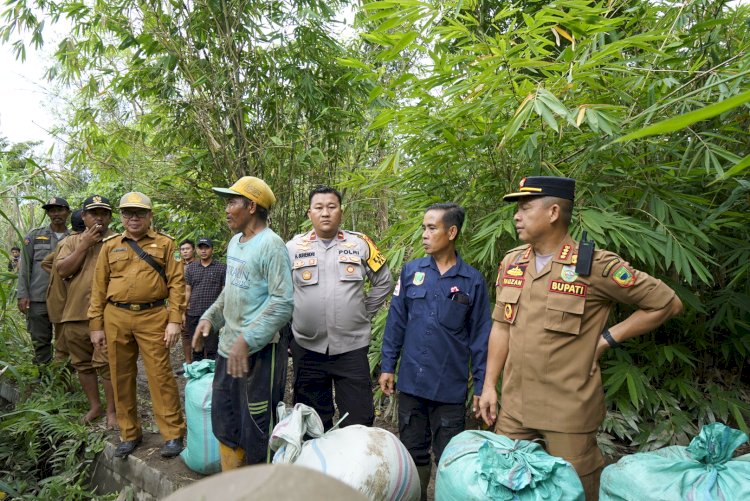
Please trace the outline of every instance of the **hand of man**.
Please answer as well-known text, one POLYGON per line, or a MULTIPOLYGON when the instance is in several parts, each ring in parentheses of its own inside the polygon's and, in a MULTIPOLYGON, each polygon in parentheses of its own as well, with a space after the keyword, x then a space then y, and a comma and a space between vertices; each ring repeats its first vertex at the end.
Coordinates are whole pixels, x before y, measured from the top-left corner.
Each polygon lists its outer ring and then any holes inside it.
POLYGON ((92 247, 102 240, 102 236, 101 225, 94 225, 94 226, 87 228, 81 233, 80 240, 80 244, 87 248, 87 249, 92 247))
POLYGON ((598 362, 602 355, 609 347, 608 343, 604 337, 600 336, 596 348, 594 357, 590 371, 590 378, 594 375, 598 367, 598 362))
POLYGON ((192 340, 192 345, 193 351, 198 352, 203 352, 203 338, 207 337, 210 334, 212 327, 211 323, 207 320, 203 319, 205 320, 200 320, 193 335, 192 340))
POLYGON ((183 313, 182 318, 181 328, 184 330, 186 327, 186 315, 187 314, 183 313))
POLYGON ((393 373, 381 373, 379 380, 380 387, 385 395, 390 396, 394 393, 395 382, 395 378, 393 373))
POLYGON ((478 411, 487 426, 491 426, 495 423, 497 416, 497 392, 494 386, 485 384, 483 390, 483 391, 478 403, 478 411))
POLYGON ((165 343, 165 347, 168 349, 175 345, 176 342, 180 336, 181 332, 180 324, 175 322, 169 322, 166 327, 164 339, 165 343))
POLYGON ((93 345, 101 349, 106 347, 106 341, 105 334, 103 330, 95 330, 90 332, 90 339, 93 345))
POLYGON ((249 348, 246 342, 242 336, 239 336, 235 342, 228 356, 227 373, 233 377, 237 378, 246 376, 249 370, 248 364, 249 348))
POLYGON ((17 301, 17 306, 19 311, 25 315, 26 315, 28 311, 30 306, 30 302, 29 298, 19 298, 17 301))

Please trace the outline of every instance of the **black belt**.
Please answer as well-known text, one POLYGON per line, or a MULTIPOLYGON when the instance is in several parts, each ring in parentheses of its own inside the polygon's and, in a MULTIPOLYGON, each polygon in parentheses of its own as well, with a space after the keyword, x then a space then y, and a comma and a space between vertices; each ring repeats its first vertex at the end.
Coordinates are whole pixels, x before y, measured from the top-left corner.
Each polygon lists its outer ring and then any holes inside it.
POLYGON ((119 303, 108 301, 113 305, 119 308, 128 309, 131 311, 141 311, 164 305, 166 300, 161 300, 150 303, 119 303))

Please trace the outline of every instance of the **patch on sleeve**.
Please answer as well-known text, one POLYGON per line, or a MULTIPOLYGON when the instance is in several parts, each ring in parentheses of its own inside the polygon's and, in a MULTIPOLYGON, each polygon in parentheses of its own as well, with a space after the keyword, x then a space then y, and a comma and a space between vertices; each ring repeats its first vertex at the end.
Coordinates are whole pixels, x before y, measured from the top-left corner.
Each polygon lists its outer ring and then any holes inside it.
POLYGON ((607 277, 614 267, 615 266, 620 262, 620 258, 612 258, 605 266, 602 271, 602 277, 607 277))
POLYGON ((516 318, 517 310, 517 305, 512 304, 508 303, 505 303, 504 308, 504 316, 506 321, 510 324, 514 324, 516 318))
POLYGON ((179 262, 182 260, 181 255, 179 250, 175 250, 173 254, 173 257, 175 261, 179 262))
POLYGON ((28 236, 24 239, 24 245, 28 246, 30 244, 30 240, 28 236))
POLYGON ((400 292, 400 276, 399 279, 398 279, 394 289, 393 296, 399 296, 400 292))
POLYGON ((621 265, 620 267, 616 269, 612 275, 612 280, 619 286, 623 288, 628 288, 636 284, 636 275, 634 271, 625 265, 621 265))
POLYGON ((386 263, 386 259, 384 255, 380 252, 374 242, 366 235, 360 234, 361 238, 366 242, 369 248, 369 257, 367 261, 369 268, 376 272, 386 263))

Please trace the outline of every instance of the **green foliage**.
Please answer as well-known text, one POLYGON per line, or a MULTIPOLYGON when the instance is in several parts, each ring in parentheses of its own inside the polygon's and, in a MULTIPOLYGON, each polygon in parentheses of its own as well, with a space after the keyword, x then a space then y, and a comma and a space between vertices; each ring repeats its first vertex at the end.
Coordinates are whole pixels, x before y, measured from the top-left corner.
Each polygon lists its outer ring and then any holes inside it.
MULTIPOLYGON (((728 7, 723 2, 695 1, 678 8, 650 2, 592 2, 577 0, 549 2, 420 2, 414 1, 365 2, 359 22, 374 50, 357 70, 378 82, 382 108, 369 127, 396 137, 390 154, 378 168, 354 173, 351 181, 373 195, 385 193, 394 201, 385 245, 396 268, 418 245, 422 209, 436 201, 456 201, 468 210, 460 250, 463 257, 491 278, 504 251, 517 245, 512 218, 514 207, 501 201, 502 194, 513 191, 521 177, 534 174, 565 175, 577 178, 577 200, 572 231, 575 237, 586 229, 599 246, 625 255, 638 268, 663 279, 677 290, 688 311, 650 335, 628 343, 625 350, 607 354, 602 361, 606 395, 611 411, 604 430, 643 448, 687 441, 698 425, 718 418, 746 430, 750 409, 743 383, 750 320, 747 261, 750 251, 747 168, 749 119, 747 101, 750 39, 748 6, 728 7)), ((617 307, 610 322, 619 321, 633 310, 617 307)))
POLYGON ((2 272, 0 278, 0 381, 19 390, 19 399, 14 408, 3 403, 0 409, 0 490, 16 499, 53 499, 76 500, 105 499, 95 495, 87 485, 89 472, 95 456, 105 448, 105 434, 81 423, 80 419, 87 405, 81 391, 68 391, 74 384, 67 369, 59 366, 50 366, 40 372, 31 362, 33 350, 23 322, 15 310, 15 299, 12 291, 15 286, 15 274, 2 272))
MULTIPOLYGON (((394 274, 406 260, 421 256, 420 225, 424 208, 434 202, 453 200, 467 208, 467 220, 458 246, 463 258, 491 280, 504 253, 518 244, 512 218, 515 207, 500 200, 526 175, 545 174, 575 176, 578 189, 572 232, 576 238, 585 229, 599 246, 622 254, 639 269, 659 277, 675 289, 686 306, 685 314, 601 360, 609 413, 604 435, 646 448, 683 442, 703 423, 718 419, 748 430, 747 364, 750 347, 750 261, 749 160, 750 7, 717 0, 698 0, 674 6, 670 2, 561 0, 553 2, 512 0, 507 2, 414 0, 361 1, 350 41, 336 34, 336 13, 350 2, 256 0, 83 3, 76 1, 9 0, 0 34, 23 57, 25 32, 35 46, 43 43, 44 21, 68 18, 73 28, 59 45, 50 78, 79 89, 59 132, 69 138, 63 186, 79 199, 94 190, 115 199, 134 188, 150 194, 156 203, 156 223, 178 238, 207 234, 220 242, 228 237, 221 215, 221 203, 209 190, 247 173, 267 178, 280 202, 272 213, 272 226, 285 238, 304 226, 308 189, 319 182, 335 184, 345 191, 345 227, 373 234, 386 252, 394 274)), ((3 186, 15 186, 41 164, 4 162, 3 186)), ((385 312, 375 320, 369 363, 376 368, 385 312)), ((15 202, 44 190, 30 184, 19 193, 4 191, 15 202)), ((614 323, 633 311, 617 306, 610 320, 614 323)), ((11 205, 1 207, 7 220, 18 221, 11 205)))

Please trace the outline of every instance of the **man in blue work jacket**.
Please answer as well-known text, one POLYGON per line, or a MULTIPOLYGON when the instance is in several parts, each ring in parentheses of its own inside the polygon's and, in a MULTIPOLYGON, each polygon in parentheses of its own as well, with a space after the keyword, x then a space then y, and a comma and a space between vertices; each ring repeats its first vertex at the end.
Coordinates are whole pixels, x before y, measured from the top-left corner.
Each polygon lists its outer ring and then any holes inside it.
POLYGON ((386 395, 394 394, 394 373, 398 359, 401 355, 398 383, 399 436, 417 466, 424 500, 430 478, 430 445, 436 465, 447 443, 464 429, 467 391, 467 376, 471 367, 474 384, 474 406, 476 410, 484 379, 488 339, 491 323, 486 283, 479 271, 464 262, 454 248, 465 218, 464 209, 452 202, 430 205, 423 218, 422 244, 428 256, 414 260, 404 265, 393 295, 383 340, 380 385, 386 395))

